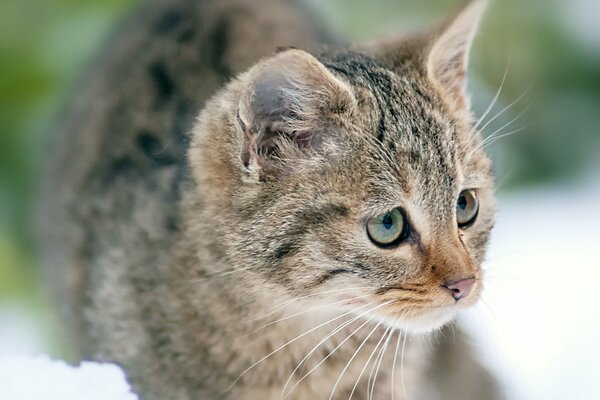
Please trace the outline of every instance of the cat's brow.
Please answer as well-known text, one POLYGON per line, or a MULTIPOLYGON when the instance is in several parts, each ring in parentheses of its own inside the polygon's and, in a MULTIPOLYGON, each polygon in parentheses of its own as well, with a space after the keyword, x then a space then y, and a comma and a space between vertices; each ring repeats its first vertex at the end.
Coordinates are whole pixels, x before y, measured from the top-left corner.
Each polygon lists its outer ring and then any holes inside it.
POLYGON ((328 217, 335 216, 339 216, 343 217, 348 215, 349 211, 348 207, 342 204, 336 203, 328 203, 323 205, 315 207, 311 207, 299 213, 299 218, 307 219, 313 221, 317 221, 321 223, 327 220, 328 217))

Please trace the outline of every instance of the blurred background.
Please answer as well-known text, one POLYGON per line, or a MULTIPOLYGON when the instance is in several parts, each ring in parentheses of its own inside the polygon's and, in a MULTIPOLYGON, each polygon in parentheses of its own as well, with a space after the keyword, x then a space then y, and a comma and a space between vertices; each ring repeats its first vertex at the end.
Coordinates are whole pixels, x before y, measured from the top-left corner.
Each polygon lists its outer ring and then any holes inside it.
MULTIPOLYGON (((486 268, 490 269, 487 298, 484 307, 465 317, 463 322, 473 334, 482 358, 503 380, 508 399, 581 399, 600 398, 600 384, 596 376, 600 357, 600 300, 594 296, 600 275, 600 229, 600 2, 596 0, 505 0, 492 2, 472 51, 468 86, 477 118, 486 112, 506 76, 497 100, 481 124, 486 136, 492 136, 489 147, 497 169, 500 214, 486 268)), ((73 84, 91 58, 102 46, 114 26, 135 4, 136 0, 8 0, 0 3, 0 354, 43 352, 61 358, 68 357, 68 343, 63 342, 36 267, 32 227, 38 171, 52 125, 73 84)), ((348 37, 358 40, 396 31, 408 31, 424 26, 461 4, 462 0, 310 0, 326 22, 348 37)))

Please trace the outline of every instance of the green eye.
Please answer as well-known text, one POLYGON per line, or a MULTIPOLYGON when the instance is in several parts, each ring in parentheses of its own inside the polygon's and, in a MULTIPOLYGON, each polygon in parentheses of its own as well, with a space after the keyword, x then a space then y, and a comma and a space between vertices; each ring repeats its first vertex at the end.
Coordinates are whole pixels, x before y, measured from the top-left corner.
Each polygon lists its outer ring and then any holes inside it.
POLYGON ((387 213, 371 218, 367 221, 367 232, 371 240, 376 244, 382 246, 389 246, 394 244, 403 238, 407 230, 404 216, 400 210, 396 209, 387 213))
POLYGON ((474 221, 478 213, 479 207, 479 201, 475 190, 464 190, 459 196, 457 202, 456 214, 457 222, 459 227, 464 227, 474 221))

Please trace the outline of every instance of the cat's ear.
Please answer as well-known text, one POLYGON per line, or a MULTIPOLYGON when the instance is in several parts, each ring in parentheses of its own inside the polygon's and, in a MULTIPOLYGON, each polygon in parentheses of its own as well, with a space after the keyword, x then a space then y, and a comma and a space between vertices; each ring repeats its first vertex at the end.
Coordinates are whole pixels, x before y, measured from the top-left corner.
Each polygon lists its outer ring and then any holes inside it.
POLYGON ((437 34, 434 38, 426 59, 426 68, 431 80, 438 83, 453 95, 466 99, 466 73, 470 48, 487 2, 483 0, 476 0, 469 3, 456 14, 446 20, 439 29, 437 34))
POLYGON ((408 61, 415 63, 424 70, 428 78, 448 94, 458 106, 468 107, 466 92, 466 74, 470 49, 480 21, 487 4, 487 0, 472 0, 454 13, 427 31, 408 38, 388 38, 375 45, 375 54, 390 62, 399 64, 408 61))
POLYGON ((241 160, 246 167, 254 166, 276 170, 283 159, 291 154, 306 154, 319 150, 327 131, 328 124, 333 120, 349 110, 354 101, 354 97, 348 85, 336 77, 320 62, 313 56, 301 50, 291 49, 280 53, 258 65, 251 71, 248 83, 241 96, 238 111, 238 123, 243 136, 241 160))

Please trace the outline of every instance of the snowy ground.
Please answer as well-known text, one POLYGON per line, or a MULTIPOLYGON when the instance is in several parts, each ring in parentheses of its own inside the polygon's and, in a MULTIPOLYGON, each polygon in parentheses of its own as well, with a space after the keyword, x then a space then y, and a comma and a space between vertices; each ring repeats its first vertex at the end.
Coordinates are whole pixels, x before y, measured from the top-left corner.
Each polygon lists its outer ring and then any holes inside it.
POLYGON ((493 236, 487 265, 487 289, 482 303, 466 315, 463 322, 473 334, 485 360, 497 373, 504 382, 507 400, 600 399, 600 292, 597 287, 600 282, 600 187, 597 179, 578 186, 525 193, 502 199, 498 222, 493 236))
MULTIPOLYGON (((597 287, 600 280, 600 221, 597 214, 600 209, 600 188, 589 182, 573 187, 541 190, 512 195, 501 199, 499 216, 487 263, 487 286, 483 302, 464 316, 461 321, 471 333, 483 360, 498 376, 505 391, 505 400, 600 399, 600 298, 597 287)), ((36 323, 15 307, 0 307, 0 400, 132 400, 136 398, 130 391, 122 372, 116 366, 85 363, 76 368, 43 356, 34 357, 22 355, 44 351, 44 338, 37 334, 36 323)))
POLYGON ((120 368, 114 365, 85 362, 77 367, 70 366, 63 362, 51 360, 43 356, 9 356, 0 358, 0 399, 5 400, 136 400, 137 396, 132 393, 120 368))

